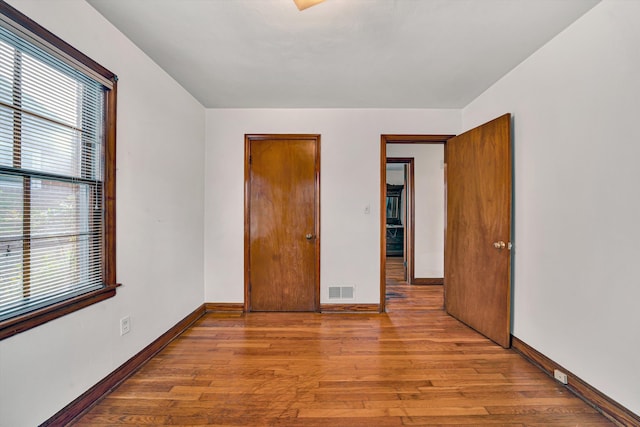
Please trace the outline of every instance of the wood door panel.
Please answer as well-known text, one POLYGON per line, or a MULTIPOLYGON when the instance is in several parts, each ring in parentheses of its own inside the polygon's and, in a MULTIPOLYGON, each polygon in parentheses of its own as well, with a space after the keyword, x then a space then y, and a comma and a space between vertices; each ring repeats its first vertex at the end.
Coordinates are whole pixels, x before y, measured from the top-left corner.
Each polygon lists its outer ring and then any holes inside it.
POLYGON ((317 262, 316 213, 317 141, 313 139, 284 139, 277 138, 251 141, 250 147, 249 200, 249 281, 250 311, 316 311, 317 262), (305 238, 308 234, 313 235, 311 239, 305 238))
POLYGON ((445 305, 447 312, 506 348, 510 346, 510 318, 511 296, 510 273, 511 258, 509 248, 496 249, 493 242, 504 242, 507 246, 511 239, 511 191, 512 176, 510 115, 508 114, 447 141, 447 225, 445 257, 445 305))

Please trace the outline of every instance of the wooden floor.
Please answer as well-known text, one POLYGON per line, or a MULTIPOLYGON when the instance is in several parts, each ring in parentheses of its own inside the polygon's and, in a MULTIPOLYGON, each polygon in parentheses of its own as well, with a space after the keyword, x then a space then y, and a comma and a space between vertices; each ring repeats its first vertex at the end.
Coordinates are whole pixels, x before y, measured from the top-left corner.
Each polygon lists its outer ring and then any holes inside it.
POLYGON ((388 277, 388 314, 333 314, 297 313, 208 314, 97 405, 78 422, 76 426, 138 425, 291 426, 365 426, 369 427, 441 425, 460 426, 494 425, 509 426, 612 426, 606 419, 514 352, 497 346, 444 313, 442 286, 409 286, 400 279, 388 277))

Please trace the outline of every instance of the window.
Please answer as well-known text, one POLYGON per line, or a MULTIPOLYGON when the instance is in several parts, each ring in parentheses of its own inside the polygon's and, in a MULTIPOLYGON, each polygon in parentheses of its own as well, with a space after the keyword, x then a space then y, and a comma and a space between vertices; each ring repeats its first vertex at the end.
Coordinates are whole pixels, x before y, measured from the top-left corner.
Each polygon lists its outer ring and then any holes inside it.
POLYGON ((0 338, 4 338, 115 295, 115 244, 114 240, 115 198, 115 76, 3 2, 0 6, 0 338))

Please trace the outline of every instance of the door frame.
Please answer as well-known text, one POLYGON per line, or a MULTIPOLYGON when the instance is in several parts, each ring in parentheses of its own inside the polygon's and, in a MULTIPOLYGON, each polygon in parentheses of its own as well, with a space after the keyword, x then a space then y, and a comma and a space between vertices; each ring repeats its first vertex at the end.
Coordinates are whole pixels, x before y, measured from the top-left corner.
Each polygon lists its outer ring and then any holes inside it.
MULTIPOLYGON (((442 144, 444 148, 444 160, 446 164, 446 141, 456 135, 418 135, 382 134, 380 146, 380 247, 380 298, 379 311, 384 313, 386 306, 386 203, 386 184, 387 144, 442 144)), ((446 239, 446 166, 445 167, 445 178, 444 182, 445 190, 445 242, 446 239)), ((414 228, 412 223, 412 233, 414 228)))
POLYGON ((267 140, 310 140, 314 142, 316 147, 315 170, 315 197, 314 201, 315 213, 314 223, 315 247, 315 269, 314 273, 315 279, 315 312, 320 312, 320 193, 320 172, 321 138, 321 134, 245 134, 244 185, 244 312, 251 312, 250 285, 250 223, 251 193, 250 195, 251 161, 250 156, 252 143, 267 140))
MULTIPOLYGON (((405 271, 405 280, 411 284, 415 278, 415 271, 414 267, 415 253, 413 243, 415 236, 414 230, 415 222, 414 218, 415 212, 414 171, 414 157, 387 157, 386 163, 401 164, 406 166, 404 183, 405 185, 405 211, 403 260, 405 263, 404 267, 405 271)), ((385 221, 386 219, 386 208, 385 210, 385 221)))

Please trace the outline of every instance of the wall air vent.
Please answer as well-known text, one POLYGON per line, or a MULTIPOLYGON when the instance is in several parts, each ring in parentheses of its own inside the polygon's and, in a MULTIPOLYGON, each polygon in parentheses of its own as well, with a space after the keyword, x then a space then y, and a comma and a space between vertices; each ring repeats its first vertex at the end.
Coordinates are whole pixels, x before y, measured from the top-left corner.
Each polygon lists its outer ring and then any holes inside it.
POLYGON ((355 291, 354 286, 331 286, 328 288, 329 292, 328 297, 330 300, 339 299, 354 299, 355 295, 355 291))

